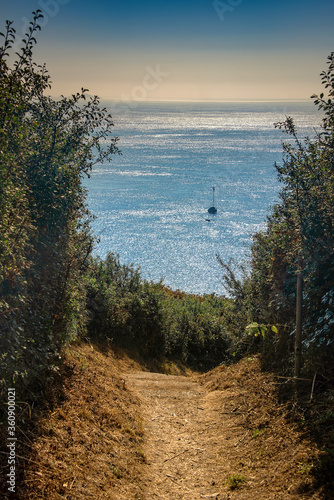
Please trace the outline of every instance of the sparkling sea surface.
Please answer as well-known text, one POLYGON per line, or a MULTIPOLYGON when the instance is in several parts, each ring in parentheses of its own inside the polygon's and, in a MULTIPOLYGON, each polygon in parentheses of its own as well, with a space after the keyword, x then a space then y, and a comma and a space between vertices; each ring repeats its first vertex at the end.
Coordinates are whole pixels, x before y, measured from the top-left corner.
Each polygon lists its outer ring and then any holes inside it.
POLYGON ((90 179, 85 179, 84 183, 88 190, 88 206, 96 218, 93 224, 93 230, 100 240, 93 253, 104 258, 108 251, 119 254, 122 263, 140 265, 143 278, 155 281, 161 280, 172 288, 198 294, 224 294, 217 254, 227 263, 231 257, 240 263, 249 256, 252 234, 264 228, 269 207, 277 202, 279 187, 274 162, 282 162, 282 141, 289 138, 272 125, 290 115, 294 118, 301 137, 314 134, 314 127, 319 128, 320 116, 311 100, 294 102, 215 102, 131 103, 125 104, 103 103, 112 113, 114 120, 114 135, 120 138, 118 145, 122 152, 122 156, 115 155, 111 164, 95 165, 90 179), (215 202, 217 214, 211 215, 206 211, 212 204, 212 190, 215 186, 215 202))

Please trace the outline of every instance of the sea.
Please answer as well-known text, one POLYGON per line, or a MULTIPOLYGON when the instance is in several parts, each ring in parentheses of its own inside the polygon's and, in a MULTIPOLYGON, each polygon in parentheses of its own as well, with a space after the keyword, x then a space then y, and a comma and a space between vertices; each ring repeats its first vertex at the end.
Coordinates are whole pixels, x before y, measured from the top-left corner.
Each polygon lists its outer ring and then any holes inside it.
POLYGON ((282 164, 282 142, 290 138, 273 125, 289 116, 293 117, 300 137, 313 136, 319 128, 321 117, 315 105, 310 101, 213 102, 106 102, 102 104, 112 113, 114 124, 114 135, 119 138, 118 146, 123 155, 114 155, 111 163, 95 164, 90 178, 84 181, 89 209, 95 217, 92 227, 98 240, 93 253, 104 259, 108 252, 118 254, 122 263, 140 267, 142 277, 153 282, 162 280, 165 285, 188 293, 226 295, 222 280, 222 269, 217 259, 217 254, 225 262, 248 265, 253 234, 265 229, 267 216, 271 207, 278 202, 280 186, 274 164, 282 164), (213 195, 217 214, 208 214, 208 208, 213 205, 213 195))

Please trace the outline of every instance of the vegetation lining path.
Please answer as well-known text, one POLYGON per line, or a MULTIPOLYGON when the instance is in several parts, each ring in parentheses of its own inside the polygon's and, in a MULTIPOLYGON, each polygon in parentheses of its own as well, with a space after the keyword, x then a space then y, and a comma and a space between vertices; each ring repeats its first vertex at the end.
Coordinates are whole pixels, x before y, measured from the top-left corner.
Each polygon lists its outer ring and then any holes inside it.
MULTIPOLYGON (((24 406, 18 415, 20 430, 17 452, 17 499, 34 500, 38 498, 80 500, 89 498, 103 500, 166 500, 215 498, 219 500, 307 500, 332 500, 331 490, 315 484, 313 474, 323 453, 307 438, 305 426, 298 428, 287 421, 287 409, 277 401, 273 376, 261 372, 258 358, 248 358, 231 367, 220 366, 202 376, 171 376, 141 371, 140 366, 119 350, 84 344, 71 346, 66 354, 64 372, 50 384, 48 400, 43 405, 36 403, 30 413, 24 406)), ((0 497, 6 498, 5 472, 8 468, 5 454, 0 454, 5 461, 0 469, 0 497)))

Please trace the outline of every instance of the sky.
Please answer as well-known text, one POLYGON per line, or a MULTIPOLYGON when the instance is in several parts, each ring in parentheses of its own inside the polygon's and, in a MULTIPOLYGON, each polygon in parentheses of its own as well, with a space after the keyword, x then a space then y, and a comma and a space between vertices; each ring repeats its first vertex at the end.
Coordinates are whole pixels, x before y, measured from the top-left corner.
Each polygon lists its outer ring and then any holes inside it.
POLYGON ((53 83, 50 93, 54 96, 73 94, 83 87, 104 99, 120 101, 138 100, 249 100, 284 99, 307 99, 314 93, 322 92, 319 74, 325 69, 327 56, 334 50, 334 0, 281 0, 277 1, 261 0, 150 0, 146 1, 122 0, 2 0, 0 6, 1 32, 7 19, 14 21, 18 41, 22 38, 34 11, 41 9, 44 13, 35 54, 36 63, 46 63, 53 83))

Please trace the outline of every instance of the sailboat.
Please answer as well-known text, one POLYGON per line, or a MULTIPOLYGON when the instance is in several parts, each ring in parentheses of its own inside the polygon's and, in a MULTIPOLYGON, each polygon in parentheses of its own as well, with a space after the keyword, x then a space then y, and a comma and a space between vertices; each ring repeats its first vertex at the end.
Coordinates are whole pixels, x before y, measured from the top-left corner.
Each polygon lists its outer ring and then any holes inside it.
POLYGON ((212 187, 213 193, 213 202, 212 206, 208 209, 208 213, 212 214, 216 214, 217 212, 217 208, 215 206, 214 197, 215 191, 215 187, 212 187))

